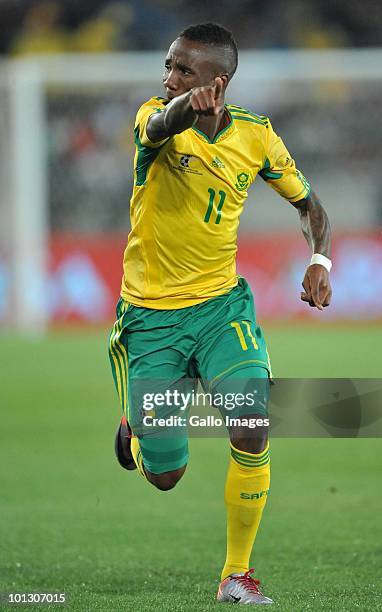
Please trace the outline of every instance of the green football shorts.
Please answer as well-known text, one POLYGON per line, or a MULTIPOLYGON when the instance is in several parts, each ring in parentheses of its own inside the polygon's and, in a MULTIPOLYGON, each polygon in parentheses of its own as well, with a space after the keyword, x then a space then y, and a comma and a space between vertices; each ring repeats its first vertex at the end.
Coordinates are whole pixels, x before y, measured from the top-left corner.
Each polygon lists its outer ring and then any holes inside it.
MULTIPOLYGON (((234 417, 252 414, 267 416, 267 400, 268 378, 271 374, 270 364, 265 342, 260 328, 257 324, 252 293, 244 278, 239 277, 238 285, 227 293, 191 307, 173 310, 157 310, 134 306, 120 299, 117 305, 117 319, 110 334, 109 353, 113 376, 122 407, 134 434, 138 436, 144 465, 151 473, 162 473, 180 468, 188 462, 188 436, 187 427, 177 425, 176 419, 169 428, 143 427, 144 417, 153 416, 167 419, 186 412, 179 412, 179 403, 174 400, 174 391, 188 393, 195 391, 198 379, 206 392, 212 393, 214 397, 235 393, 247 397, 246 391, 253 387, 253 379, 262 379, 263 384, 255 404, 241 401, 239 406, 230 407, 230 416, 234 417), (147 401, 148 396, 156 405, 147 401)), ((213 401, 222 414, 226 407, 213 401)))

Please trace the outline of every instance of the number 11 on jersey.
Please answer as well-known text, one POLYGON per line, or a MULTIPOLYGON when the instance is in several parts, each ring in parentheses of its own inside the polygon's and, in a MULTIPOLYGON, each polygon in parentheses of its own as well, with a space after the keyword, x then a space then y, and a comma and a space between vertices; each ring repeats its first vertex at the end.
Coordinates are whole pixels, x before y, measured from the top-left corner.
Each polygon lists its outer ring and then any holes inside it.
MULTIPOLYGON (((241 347, 244 351, 248 350, 248 346, 246 341, 245 336, 240 323, 238 322, 231 322, 231 325, 236 331, 241 347)), ((241 322, 245 327, 248 335, 255 349, 258 350, 258 345, 256 339, 253 334, 250 327, 250 323, 247 321, 243 321, 241 322)))
MULTIPOLYGON (((204 218, 204 222, 209 223, 211 216, 214 206, 215 197, 216 193, 214 189, 210 188, 209 187, 208 192, 210 196, 207 210, 204 218)), ((226 196, 226 192, 220 189, 219 194, 220 198, 219 202, 217 206, 215 224, 219 224, 221 219, 222 211, 226 196)))

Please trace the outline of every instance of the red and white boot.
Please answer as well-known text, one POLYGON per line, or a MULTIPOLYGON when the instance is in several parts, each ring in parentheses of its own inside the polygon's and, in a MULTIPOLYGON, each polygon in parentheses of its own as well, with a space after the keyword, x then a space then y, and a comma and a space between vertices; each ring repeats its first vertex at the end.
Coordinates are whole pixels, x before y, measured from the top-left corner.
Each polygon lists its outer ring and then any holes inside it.
POLYGON ((259 587, 260 581, 254 578, 250 574, 255 570, 251 569, 247 572, 243 573, 231 574, 220 583, 217 595, 217 602, 226 602, 242 604, 252 604, 257 605, 270 604, 274 603, 271 599, 267 597, 261 592, 259 587))

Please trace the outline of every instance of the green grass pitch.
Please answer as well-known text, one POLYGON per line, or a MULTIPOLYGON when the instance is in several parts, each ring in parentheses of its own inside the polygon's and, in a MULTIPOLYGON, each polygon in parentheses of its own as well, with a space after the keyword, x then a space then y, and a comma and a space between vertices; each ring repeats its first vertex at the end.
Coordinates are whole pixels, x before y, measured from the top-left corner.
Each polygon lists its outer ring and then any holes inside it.
MULTIPOLYGON (((184 478, 174 490, 166 493, 155 490, 134 473, 127 473, 117 465, 113 452, 113 436, 120 415, 106 353, 107 331, 59 331, 35 343, 4 335, 0 341, 1 380, 0 477, 0 591, 66 592, 69 611, 206 611, 220 609, 214 600, 225 553, 225 524, 223 491, 229 449, 225 440, 191 440, 191 460, 184 478)), ((297 612, 304 610, 382 610, 381 595, 382 554, 381 497, 382 440, 373 439, 273 439, 272 444, 272 487, 252 560, 266 593, 275 600, 274 609, 297 612)), ((274 369, 279 376, 380 377, 382 329, 291 326, 265 327, 274 369)), ((29 610, 54 609, 50 606, 27 606, 29 610)))

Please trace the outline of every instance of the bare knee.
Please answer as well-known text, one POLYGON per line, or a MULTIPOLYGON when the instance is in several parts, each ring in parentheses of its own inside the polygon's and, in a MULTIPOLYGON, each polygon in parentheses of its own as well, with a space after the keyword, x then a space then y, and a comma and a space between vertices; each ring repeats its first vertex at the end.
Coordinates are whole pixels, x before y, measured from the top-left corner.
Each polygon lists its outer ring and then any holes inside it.
POLYGON ((238 438, 231 438, 231 441, 234 447, 241 451, 254 454, 258 454, 265 450, 267 444, 268 436, 260 436, 258 437, 254 437, 244 438, 246 437, 238 438))
POLYGON ((186 467, 186 465, 178 469, 166 472, 159 474, 155 474, 151 472, 147 471, 146 472, 147 477, 151 484, 160 490, 167 491, 173 489, 184 474, 186 467))
MULTIPOLYGON (((233 446, 239 450, 254 454, 258 454, 265 450, 268 440, 268 427, 262 426, 256 427, 256 429, 251 429, 245 426, 235 426, 230 429, 230 439, 233 446)), ((257 419, 264 418, 259 415, 251 415, 245 418, 257 419)))

